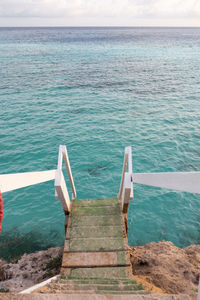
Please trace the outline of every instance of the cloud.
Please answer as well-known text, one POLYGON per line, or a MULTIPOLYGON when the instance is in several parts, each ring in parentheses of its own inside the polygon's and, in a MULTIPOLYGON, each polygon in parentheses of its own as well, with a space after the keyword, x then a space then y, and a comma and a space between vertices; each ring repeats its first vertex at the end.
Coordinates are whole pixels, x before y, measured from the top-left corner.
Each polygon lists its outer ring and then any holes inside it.
POLYGON ((79 16, 117 16, 121 15, 125 16, 142 17, 174 17, 200 16, 200 0, 128 0, 1 0, 0 5, 0 17, 56 17, 79 16))
POLYGON ((180 0, 169 0, 165 1, 159 0, 158 1, 154 1, 152 8, 155 16, 170 17, 190 17, 197 14, 200 15, 199 5, 200 1, 193 0, 184 0, 186 1, 180 0))
POLYGON ((65 15, 68 13, 73 14, 74 9, 77 10, 79 4, 80 5, 81 5, 83 1, 79 0, 73 0, 75 1, 67 0, 69 1, 61 0, 1 0, 0 5, 0 16, 5 17, 57 17, 65 15))

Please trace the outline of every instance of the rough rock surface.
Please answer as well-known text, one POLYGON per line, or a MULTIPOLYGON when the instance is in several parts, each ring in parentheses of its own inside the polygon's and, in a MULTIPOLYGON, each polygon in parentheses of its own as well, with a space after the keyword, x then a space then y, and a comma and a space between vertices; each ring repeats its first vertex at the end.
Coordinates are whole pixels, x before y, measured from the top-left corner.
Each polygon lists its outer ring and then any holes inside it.
MULTIPOLYGON (((147 288, 149 289, 148 283, 149 284, 160 289, 156 292, 162 292, 172 294, 186 294, 190 295, 197 292, 200 269, 200 245, 192 245, 186 248, 182 249, 176 247, 170 242, 161 241, 157 243, 152 242, 144 246, 130 247, 131 261, 133 268, 133 274, 136 280, 141 279, 141 282, 144 286, 147 282, 147 288)), ((12 292, 18 292, 59 273, 59 269, 63 252, 63 248, 51 248, 45 251, 40 251, 29 255, 25 254, 17 261, 14 263, 8 263, 4 260, 0 259, 0 289, 8 290, 12 292)))
POLYGON ((152 242, 143 246, 131 247, 130 254, 131 252, 131 261, 133 269, 133 274, 140 278, 145 282, 150 283, 159 288, 166 293, 176 294, 180 293, 189 294, 197 293, 200 271, 200 245, 191 245, 188 247, 183 249, 175 247, 172 242, 161 241, 157 243, 152 242))
POLYGON ((14 263, 8 263, 5 261, 0 259, 0 290, 8 290, 11 292, 17 292, 27 288, 59 273, 60 269, 61 262, 63 250, 63 248, 51 248, 47 250, 38 252, 31 254, 25 254, 19 259, 14 263))

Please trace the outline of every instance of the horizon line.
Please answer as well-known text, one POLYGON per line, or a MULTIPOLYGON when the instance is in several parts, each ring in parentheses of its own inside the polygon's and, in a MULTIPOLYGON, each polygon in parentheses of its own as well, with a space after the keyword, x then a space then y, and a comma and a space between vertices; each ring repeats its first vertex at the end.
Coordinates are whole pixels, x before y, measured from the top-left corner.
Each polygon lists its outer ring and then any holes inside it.
POLYGON ((1 26, 0 24, 0 28, 200 28, 200 26, 161 26, 155 25, 157 26, 140 25, 136 26, 120 25, 103 25, 75 25, 77 26, 69 25, 54 25, 56 26, 51 25, 47 26, 49 25, 31 26, 26 25, 24 26, 1 26))

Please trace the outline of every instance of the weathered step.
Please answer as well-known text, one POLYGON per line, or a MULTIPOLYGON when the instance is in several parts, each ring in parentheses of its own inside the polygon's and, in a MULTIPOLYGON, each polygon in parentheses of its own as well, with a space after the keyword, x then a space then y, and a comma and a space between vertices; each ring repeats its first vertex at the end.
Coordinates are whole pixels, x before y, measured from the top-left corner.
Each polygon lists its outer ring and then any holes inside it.
POLYGON ((62 268, 63 267, 71 268, 78 267, 95 267, 100 266, 102 267, 111 266, 130 265, 129 254, 130 253, 123 251, 119 252, 115 252, 109 251, 111 252, 82 252, 78 253, 74 252, 67 252, 63 254, 62 268))
POLYGON ((95 284, 93 283, 102 284, 113 284, 117 285, 121 284, 128 285, 136 284, 138 283, 134 280, 128 279, 123 279, 125 278, 120 279, 100 278, 85 278, 79 279, 81 278, 75 279, 76 278, 71 279, 70 277, 62 276, 56 280, 56 281, 64 284, 68 283, 77 284, 95 284))
POLYGON ((114 293, 114 294, 118 293, 122 294, 123 293, 136 293, 134 292, 141 293, 148 293, 148 291, 144 290, 142 285, 140 284, 135 283, 125 282, 118 281, 118 284, 114 283, 106 282, 101 282, 97 281, 89 282, 69 280, 69 281, 61 279, 47 285, 46 287, 48 291, 49 292, 58 291, 64 293, 72 292, 77 293, 75 292, 82 293, 114 293))
POLYGON ((144 290, 142 286, 143 285, 137 284, 109 284, 103 283, 105 284, 95 283, 90 283, 88 284, 84 283, 80 284, 76 283, 71 283, 65 282, 63 285, 63 282, 59 282, 52 285, 51 285, 55 290, 60 289, 63 291, 71 290, 78 291, 80 290, 85 291, 95 291, 95 292, 104 290, 105 291, 116 291, 114 292, 121 291, 139 291, 144 290))
POLYGON ((115 205, 113 206, 119 205, 119 200, 116 198, 107 198, 103 199, 77 199, 73 200, 73 208, 76 207, 82 207, 86 206, 88 207, 97 206, 101 206, 105 207, 106 206, 110 206, 115 205))
POLYGON ((122 279, 122 278, 126 279, 128 274, 130 273, 130 267, 98 267, 94 268, 72 268, 70 272, 70 275, 68 275, 68 268, 62 268, 62 274, 65 275, 70 276, 70 279, 75 279, 80 278, 78 279, 87 278, 103 278, 122 279))
POLYGON ((88 207, 73 207, 72 212, 72 218, 75 216, 96 216, 115 215, 120 214, 119 204, 115 206, 102 206, 94 207, 96 206, 88 207))
POLYGON ((73 227, 70 229, 69 238, 71 237, 76 238, 81 237, 79 238, 94 237, 117 237, 121 235, 122 237, 123 233, 122 226, 113 226, 109 225, 111 226, 93 226, 77 227, 73 227))
MULTIPOLYGON (((97 291, 93 289, 89 290, 83 290, 65 289, 59 290, 58 286, 56 290, 56 296, 58 293, 63 294, 80 294, 107 294, 120 295, 127 294, 131 295, 135 294, 139 295, 143 294, 149 294, 149 292, 144 290, 136 291, 125 291, 107 290, 97 290, 97 291)), ((48 293, 54 293, 54 291, 50 289, 49 291, 48 289, 48 293)), ((68 296, 65 298, 68 299, 68 296)), ((76 299, 81 299, 79 298, 78 298, 76 299)), ((155 298, 153 298, 154 300, 155 300, 155 298)), ((11 300, 10 298, 9 300, 11 300)), ((157 297, 156 299, 157 300, 157 297)))
POLYGON ((110 226, 111 224, 114 226, 122 226, 122 219, 119 215, 113 216, 105 215, 107 216, 98 216, 98 218, 95 216, 86 216, 88 217, 82 216, 73 216, 71 220, 71 226, 72 228, 76 226, 79 227, 84 226, 110 226))
POLYGON ((143 290, 144 291, 143 287, 141 286, 143 285, 138 284, 132 285, 134 284, 130 285, 122 285, 124 284, 116 285, 109 285, 103 284, 101 285, 96 285, 98 291, 102 290, 106 291, 104 290, 111 291, 122 291, 120 292, 125 291, 138 291, 138 292, 143 290))
MULTIPOLYGON (((59 290, 59 287, 57 287, 56 290, 56 295, 57 293, 68 294, 85 294, 83 293, 90 294, 149 294, 149 292, 144 290, 134 291, 133 289, 132 291, 128 290, 117 291, 115 290, 98 290, 92 289, 92 288, 87 290, 79 289, 70 289, 64 288, 59 290)), ((48 289, 48 293, 54 293, 54 291, 50 289, 49 291, 48 289)))
POLYGON ((65 243, 64 251, 90 251, 98 251, 121 250, 125 250, 125 247, 123 237, 121 236, 122 237, 110 238, 111 237, 104 238, 106 237, 98 238, 81 238, 73 239, 75 238, 70 238, 69 243, 69 249, 65 248, 67 247, 67 243, 65 243))
POLYGON ((124 290, 120 291, 114 290, 105 290, 101 289, 103 290, 99 290, 95 293, 100 294, 114 294, 112 295, 116 294, 114 295, 119 294, 130 294, 128 295, 136 294, 138 295, 141 294, 139 295, 144 294, 149 294, 150 292, 146 290, 124 290))

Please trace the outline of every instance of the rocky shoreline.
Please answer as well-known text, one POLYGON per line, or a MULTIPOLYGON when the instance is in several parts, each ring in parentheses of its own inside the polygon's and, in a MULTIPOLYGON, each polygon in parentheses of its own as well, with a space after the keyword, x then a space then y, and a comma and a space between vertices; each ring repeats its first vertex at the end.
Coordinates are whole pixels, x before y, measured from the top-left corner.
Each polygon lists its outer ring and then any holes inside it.
POLYGON ((59 273, 62 259, 63 247, 59 247, 55 248, 51 248, 47 250, 41 251, 36 252, 31 254, 25 254, 15 261, 8 263, 4 260, 0 259, 0 292, 18 292, 34 285, 38 283, 59 273))
MULTIPOLYGON (((192 294, 197 293, 200 271, 200 245, 190 245, 189 247, 182 249, 174 246, 172 242, 161 241, 157 243, 152 242, 143 246, 129 247, 131 258, 133 277, 139 282, 155 293, 172 294, 179 294, 179 293, 191 295, 192 294)), ((18 292, 36 284, 59 273, 61 264, 63 248, 59 247, 57 248, 51 248, 47 250, 41 251, 31 254, 25 254, 17 260, 9 263, 2 259, 0 259, 0 292, 18 292)))
POLYGON ((200 272, 200 245, 191 245, 183 249, 175 246, 172 242, 161 241, 157 243, 152 242, 140 247, 131 247, 130 250, 133 275, 136 280, 141 282, 145 286, 153 290, 158 289, 164 293, 169 294, 186 294, 190 295, 198 292, 198 288, 200 272))

